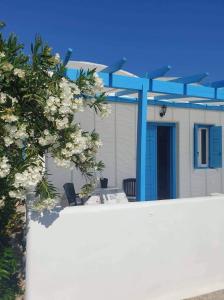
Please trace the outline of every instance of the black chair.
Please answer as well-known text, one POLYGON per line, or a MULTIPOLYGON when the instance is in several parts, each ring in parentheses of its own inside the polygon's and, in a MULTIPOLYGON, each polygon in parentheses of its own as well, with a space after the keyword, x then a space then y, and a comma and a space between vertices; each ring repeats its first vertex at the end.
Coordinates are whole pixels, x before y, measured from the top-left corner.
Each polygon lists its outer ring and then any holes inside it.
POLYGON ((128 178, 123 180, 123 189, 127 197, 130 202, 136 201, 136 178, 128 178))
POLYGON ((65 189, 65 194, 67 198, 69 205, 70 206, 82 205, 84 204, 83 199, 80 198, 78 193, 77 195, 75 192, 74 184, 72 183, 66 183, 63 185, 64 191, 65 189))

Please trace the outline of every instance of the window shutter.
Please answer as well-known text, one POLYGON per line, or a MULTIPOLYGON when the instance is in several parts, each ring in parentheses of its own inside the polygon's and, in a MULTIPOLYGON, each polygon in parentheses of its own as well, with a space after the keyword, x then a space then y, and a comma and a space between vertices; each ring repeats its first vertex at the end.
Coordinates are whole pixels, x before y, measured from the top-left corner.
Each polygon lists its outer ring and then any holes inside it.
POLYGON ((194 168, 198 168, 198 154, 199 156, 198 149, 198 130, 199 126, 198 125, 194 125, 194 168))
POLYGON ((210 129, 210 141, 209 145, 210 151, 209 150, 210 158, 210 167, 213 168, 221 168, 222 166, 222 127, 220 126, 212 126, 210 129))

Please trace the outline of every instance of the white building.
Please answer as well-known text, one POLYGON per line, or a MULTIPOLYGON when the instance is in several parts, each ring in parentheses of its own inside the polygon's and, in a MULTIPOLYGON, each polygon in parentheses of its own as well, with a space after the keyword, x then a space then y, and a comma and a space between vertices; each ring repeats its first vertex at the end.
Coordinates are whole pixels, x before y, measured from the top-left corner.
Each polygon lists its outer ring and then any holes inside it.
MULTIPOLYGON (((155 76, 149 79, 156 89, 155 84, 161 83, 160 91, 164 91, 164 83, 170 83, 170 89, 183 85, 184 89, 181 97, 174 96, 169 93, 148 92, 147 96, 150 103, 147 108, 146 152, 145 169, 145 199, 149 200, 204 196, 213 193, 224 193, 224 171, 222 167, 222 145, 224 141, 221 129, 224 122, 224 115, 222 106, 216 104, 213 98, 203 94, 205 89, 208 94, 214 89, 217 97, 217 89, 220 96, 223 89, 202 86, 197 83, 201 79, 199 75, 191 80, 187 77, 182 80, 168 77, 155 76), (201 96, 207 100, 206 104, 201 100, 201 96), (198 88, 203 90, 193 91, 198 88), (188 97, 191 92, 192 97, 188 97)), ((80 122, 82 127, 87 130, 96 130, 100 135, 103 145, 97 157, 106 164, 103 176, 109 178, 108 186, 121 188, 123 180, 127 178, 136 178, 137 146, 138 103, 136 99, 137 95, 135 91, 127 91, 125 96, 121 96, 124 92, 117 88, 109 87, 107 93, 111 102, 112 112, 108 118, 102 120, 92 111, 86 111, 75 115, 76 121, 80 122)), ((63 184, 67 182, 73 182, 77 192, 85 181, 78 172, 56 167, 52 160, 48 157, 47 165, 52 181, 61 193, 63 193, 63 184)), ((96 68, 98 72, 106 68, 106 66, 97 64, 69 61, 68 68, 82 69, 96 68)), ((127 78, 137 78, 133 74, 123 71, 115 72, 127 78)))

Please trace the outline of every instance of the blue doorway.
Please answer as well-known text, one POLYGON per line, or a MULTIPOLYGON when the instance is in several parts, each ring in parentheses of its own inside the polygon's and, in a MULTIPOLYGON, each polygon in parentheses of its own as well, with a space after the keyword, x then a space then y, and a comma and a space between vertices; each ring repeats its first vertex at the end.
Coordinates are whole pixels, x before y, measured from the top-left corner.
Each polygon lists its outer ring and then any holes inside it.
POLYGON ((176 123, 153 123, 149 122, 147 125, 147 135, 146 164, 146 194, 147 200, 156 200, 169 199, 176 198, 176 123))

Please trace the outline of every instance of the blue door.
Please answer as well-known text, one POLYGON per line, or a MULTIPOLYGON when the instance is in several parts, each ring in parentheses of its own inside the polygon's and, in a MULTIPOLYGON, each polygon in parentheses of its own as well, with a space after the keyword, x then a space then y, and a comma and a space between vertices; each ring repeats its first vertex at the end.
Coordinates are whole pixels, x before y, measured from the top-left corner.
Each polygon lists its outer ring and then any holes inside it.
POLYGON ((174 123, 147 123, 147 134, 146 165, 146 199, 151 200, 155 200, 176 198, 176 127, 174 123))

